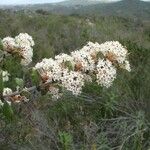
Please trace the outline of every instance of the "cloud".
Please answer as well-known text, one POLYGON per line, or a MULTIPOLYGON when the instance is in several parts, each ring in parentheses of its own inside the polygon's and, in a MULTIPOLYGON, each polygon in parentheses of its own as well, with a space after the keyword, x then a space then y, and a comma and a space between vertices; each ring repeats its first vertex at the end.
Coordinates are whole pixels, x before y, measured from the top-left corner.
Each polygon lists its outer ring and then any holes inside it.
MULTIPOLYGON (((45 3, 50 3, 63 1, 65 0, 0 0, 0 5, 13 4, 30 4, 45 3)), ((119 0, 98 0, 96 1, 110 2, 121 1, 119 0)), ((144 1, 149 1, 150 3, 150 0, 141 0, 144 1)), ((90 0, 93 1, 95 0, 90 0)))
POLYGON ((44 3, 50 3, 64 1, 62 0, 0 0, 0 5, 11 4, 31 4, 44 3))

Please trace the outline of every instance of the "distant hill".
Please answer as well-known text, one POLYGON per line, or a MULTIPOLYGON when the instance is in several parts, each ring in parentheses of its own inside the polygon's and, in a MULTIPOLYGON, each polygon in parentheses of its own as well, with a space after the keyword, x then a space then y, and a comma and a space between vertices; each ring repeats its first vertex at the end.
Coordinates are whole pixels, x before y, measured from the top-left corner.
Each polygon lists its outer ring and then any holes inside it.
POLYGON ((81 6, 79 5, 84 6, 91 5, 105 2, 102 0, 68 0, 60 2, 57 4, 70 7, 71 6, 78 6, 76 5, 81 6))
POLYGON ((80 8, 76 11, 73 12, 76 13, 85 13, 92 14, 109 15, 129 17, 134 17, 139 18, 143 17, 149 19, 150 19, 150 2, 146 2, 138 0, 123 0, 118 2, 112 3, 104 3, 88 6, 87 6, 80 8))
POLYGON ((30 5, 14 6, 10 8, 10 6, 8 7, 7 8, 17 11, 20 10, 28 10, 35 11, 41 9, 45 11, 53 13, 69 15, 71 14, 86 15, 88 14, 106 16, 110 15, 113 16, 130 17, 146 19, 150 19, 150 2, 146 2, 138 0, 124 0, 116 2, 108 3, 104 3, 104 1, 96 0, 67 0, 62 2, 51 4, 42 4, 30 5))

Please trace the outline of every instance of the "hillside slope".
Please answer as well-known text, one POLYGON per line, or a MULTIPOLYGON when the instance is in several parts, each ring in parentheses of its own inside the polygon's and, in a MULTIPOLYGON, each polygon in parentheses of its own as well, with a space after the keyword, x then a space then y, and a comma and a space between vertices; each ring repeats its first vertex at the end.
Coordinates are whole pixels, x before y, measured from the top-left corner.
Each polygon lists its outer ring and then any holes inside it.
POLYGON ((117 16, 134 18, 150 20, 150 2, 146 2, 138 0, 124 0, 116 2, 110 3, 105 3, 99 0, 67 0, 62 2, 51 4, 43 4, 15 6, 1 7, 0 8, 6 9, 10 9, 14 11, 26 10, 34 11, 41 9, 48 12, 58 14, 71 15, 69 14, 87 15, 91 15, 110 16, 117 16))

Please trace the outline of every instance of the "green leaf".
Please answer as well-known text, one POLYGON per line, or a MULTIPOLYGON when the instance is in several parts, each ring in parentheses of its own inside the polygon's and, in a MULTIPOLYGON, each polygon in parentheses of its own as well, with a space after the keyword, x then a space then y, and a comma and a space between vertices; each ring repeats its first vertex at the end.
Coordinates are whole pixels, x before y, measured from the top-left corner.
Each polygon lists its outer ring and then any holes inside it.
POLYGON ((74 69, 74 67, 70 61, 66 61, 65 64, 65 66, 70 70, 68 71, 73 71, 74 69))
POLYGON ((3 112, 2 110, 3 114, 7 120, 11 121, 13 119, 14 113, 12 108, 11 105, 6 102, 5 102, 3 106, 3 112))
POLYGON ((25 96, 26 98, 30 99, 31 95, 31 93, 30 92, 26 90, 22 90, 21 94, 20 92, 21 96, 25 96))
POLYGON ((15 81, 17 85, 21 88, 25 87, 24 86, 24 82, 23 79, 19 78, 15 78, 15 81))
POLYGON ((100 52, 98 52, 97 55, 97 60, 99 60, 99 58, 102 59, 104 58, 104 55, 100 52))
POLYGON ((72 135, 66 132, 60 132, 58 133, 59 135, 59 139, 61 143, 64 150, 67 150, 72 149, 71 144, 72 146, 73 138, 72 140, 72 135))
POLYGON ((31 75, 32 80, 33 84, 37 86, 38 84, 39 86, 40 81, 40 77, 38 72, 37 71, 33 69, 31 75))

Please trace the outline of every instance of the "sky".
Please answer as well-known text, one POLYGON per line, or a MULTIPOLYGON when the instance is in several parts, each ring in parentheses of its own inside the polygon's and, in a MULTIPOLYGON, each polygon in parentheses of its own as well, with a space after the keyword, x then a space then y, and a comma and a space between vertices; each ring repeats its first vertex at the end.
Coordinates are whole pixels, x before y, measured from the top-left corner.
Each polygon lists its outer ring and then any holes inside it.
MULTIPOLYGON (((45 3, 51 3, 63 1, 65 0, 0 0, 0 5, 4 5, 17 4, 30 4, 45 3)), ((107 1, 117 1, 115 0, 104 0, 107 1)), ((150 0, 142 0, 145 1, 150 1, 150 0)), ((98 0, 100 1, 102 0, 98 0)))
POLYGON ((64 0, 0 0, 0 5, 4 5, 8 4, 6 5, 13 4, 31 4, 44 3, 51 3, 63 1, 64 0))

